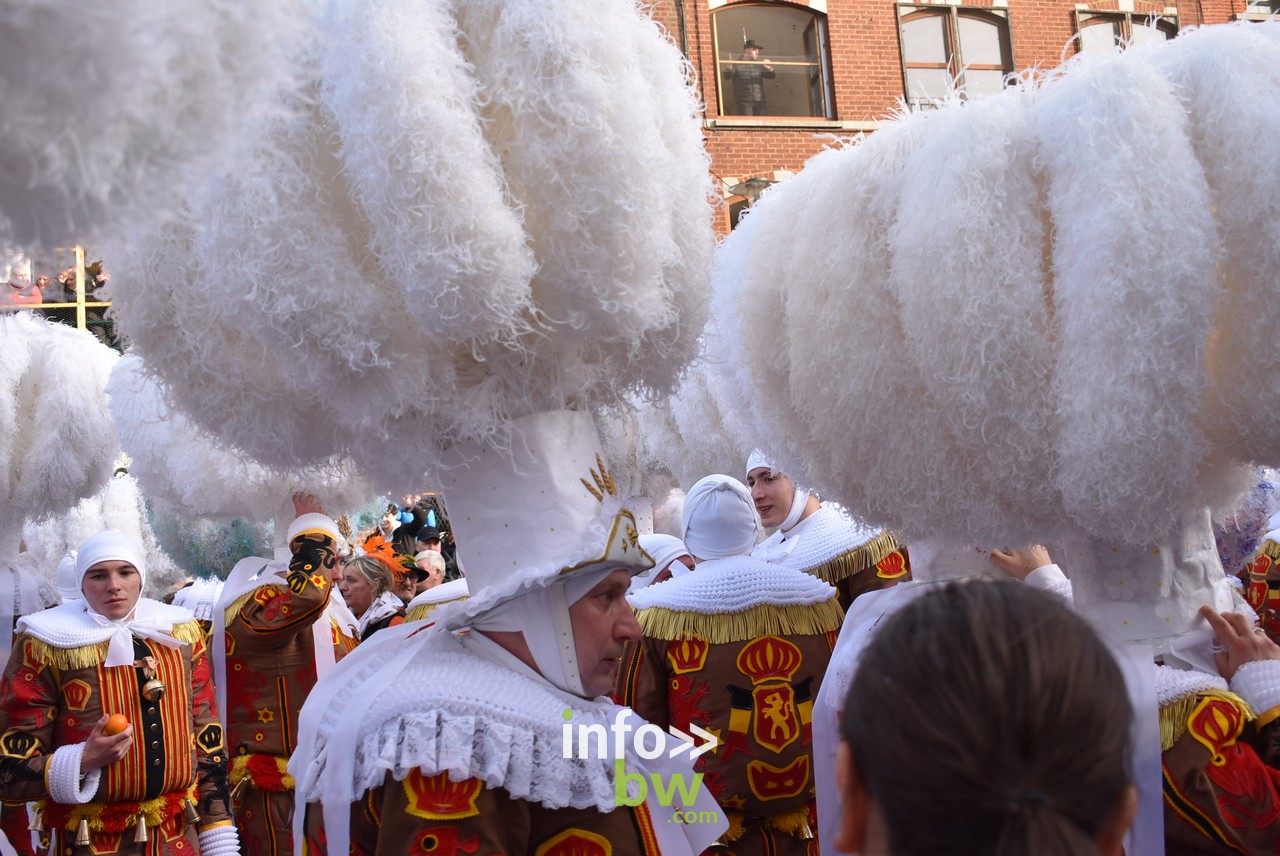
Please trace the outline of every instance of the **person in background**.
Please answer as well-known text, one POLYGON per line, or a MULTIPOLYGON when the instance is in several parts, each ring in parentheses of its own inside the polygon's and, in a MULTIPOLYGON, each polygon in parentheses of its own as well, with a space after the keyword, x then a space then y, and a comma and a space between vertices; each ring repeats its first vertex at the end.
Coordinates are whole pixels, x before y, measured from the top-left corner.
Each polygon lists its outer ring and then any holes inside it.
POLYGON ((42 801, 34 827, 52 832, 52 852, 74 856, 117 854, 232 856, 239 853, 239 838, 230 816, 226 748, 217 709, 203 632, 189 611, 140 597, 146 571, 142 547, 119 531, 107 530, 85 540, 77 550, 76 568, 83 599, 22 618, 0 687, 0 798, 42 801))
POLYGON ((768 60, 761 60, 762 46, 752 39, 747 39, 743 44, 741 61, 730 64, 725 75, 733 81, 737 115, 746 116, 767 116, 766 94, 764 80, 776 78, 776 72, 768 60))
POLYGON ((300 707, 320 678, 356 646, 355 619, 336 596, 334 578, 338 571, 339 528, 312 494, 301 494, 292 497, 295 516, 273 561, 255 557, 242 560, 231 573, 214 606, 214 645, 224 653, 218 658, 218 679, 231 756, 232 801, 246 852, 261 856, 291 856, 294 852, 291 824, 295 791, 284 770, 295 745, 300 707))
POLYGON ((865 651, 845 701, 836 769, 843 800, 835 849, 870 856, 923 856, 941 853, 1055 856, 1121 856, 1123 838, 1137 810, 1137 793, 1130 773, 1132 709, 1122 672, 1101 637, 1060 597, 1009 581, 970 580, 930 590, 887 619, 865 651))
POLYGON ((358 620, 358 630, 360 641, 364 641, 380 630, 403 623, 405 614, 404 603, 396 593, 400 575, 398 566, 371 555, 356 557, 344 563, 339 588, 346 603, 358 620))

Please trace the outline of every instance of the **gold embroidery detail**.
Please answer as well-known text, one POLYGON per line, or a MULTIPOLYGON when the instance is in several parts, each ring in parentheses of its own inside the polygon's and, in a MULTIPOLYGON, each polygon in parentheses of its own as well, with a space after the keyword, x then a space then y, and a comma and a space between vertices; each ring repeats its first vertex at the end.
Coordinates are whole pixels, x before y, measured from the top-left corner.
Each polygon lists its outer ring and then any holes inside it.
POLYGON ((599 502, 603 502, 606 493, 614 497, 618 496, 616 482, 612 474, 608 472, 601 456, 598 452, 596 458, 598 469, 592 467, 590 474, 594 482, 594 486, 583 477, 579 480, 599 502))

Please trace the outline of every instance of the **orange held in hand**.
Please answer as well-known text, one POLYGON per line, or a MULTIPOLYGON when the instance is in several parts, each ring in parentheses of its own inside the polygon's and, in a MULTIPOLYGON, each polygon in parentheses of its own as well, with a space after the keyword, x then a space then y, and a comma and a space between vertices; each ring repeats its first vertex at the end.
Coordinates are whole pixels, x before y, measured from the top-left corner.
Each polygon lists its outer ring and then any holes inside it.
POLYGON ((104 735, 111 736, 118 734, 127 728, 130 723, 124 715, 120 714, 111 714, 103 730, 104 735))

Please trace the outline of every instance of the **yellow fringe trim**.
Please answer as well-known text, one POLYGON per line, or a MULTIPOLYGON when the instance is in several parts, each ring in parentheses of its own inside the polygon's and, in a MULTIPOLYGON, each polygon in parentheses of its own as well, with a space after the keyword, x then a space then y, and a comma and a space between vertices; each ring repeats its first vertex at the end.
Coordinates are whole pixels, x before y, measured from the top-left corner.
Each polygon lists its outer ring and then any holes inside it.
POLYGON ((1270 539, 1267 539, 1262 542, 1258 552, 1276 561, 1280 561, 1280 544, 1270 539))
POLYGON ((1159 720, 1162 752, 1169 749, 1188 731, 1188 720, 1203 697, 1210 696, 1223 699, 1238 707, 1245 715, 1245 722, 1255 720, 1255 714, 1245 700, 1231 691, 1215 690, 1207 690, 1194 693, 1159 707, 1159 720))
POLYGON ((892 534, 882 533, 856 548, 817 565, 806 572, 832 584, 846 579, 875 566, 900 547, 898 540, 892 534))
MULTIPOLYGON (((245 778, 251 778, 248 767, 251 755, 238 755, 233 757, 229 773, 229 783, 233 787, 245 778)), ((277 770, 282 776, 282 783, 286 789, 293 790, 296 784, 295 779, 287 772, 288 758, 277 756, 271 756, 275 762, 277 770)))
POLYGON ((446 601, 439 603, 435 603, 423 604, 416 606, 406 614, 405 619, 406 623, 425 619, 440 606, 460 600, 465 600, 469 598, 461 597, 451 601, 446 601))
POLYGON ((742 837, 745 831, 744 819, 741 813, 731 811, 727 812, 728 828, 721 836, 719 841, 728 844, 734 843, 742 837))
POLYGON ((749 640, 764 636, 815 635, 838 629, 844 618, 844 611, 834 597, 816 605, 792 605, 782 606, 758 605, 738 613, 705 614, 672 610, 661 607, 652 607, 637 612, 637 619, 645 635, 662 640, 671 641, 697 636, 713 644, 723 644, 749 640))
MULTIPOLYGON (((763 818, 763 825, 783 834, 798 837, 804 830, 813 830, 809 823, 809 812, 807 808, 801 808, 790 812, 763 818)), ((718 843, 731 844, 742 838, 745 832, 745 816, 742 812, 726 811, 728 829, 720 836, 718 843)))
MULTIPOLYGON (((112 804, 100 803, 86 803, 71 808, 64 829, 74 831, 82 820, 87 820, 89 830, 102 831, 105 827, 100 815, 112 804)), ((163 811, 168 803, 166 796, 162 796, 138 803, 138 812, 133 814, 126 822, 126 828, 136 826, 138 813, 145 817, 148 827, 160 826, 167 818, 163 811)), ((197 784, 193 783, 188 789, 184 798, 194 804, 197 800, 197 784)), ((43 808, 47 801, 42 801, 37 804, 43 808)))
MULTIPOLYGON (((93 668, 104 662, 106 657, 109 641, 73 648, 58 648, 34 637, 28 636, 33 658, 42 665, 49 666, 62 670, 93 668)), ((205 632, 196 620, 173 626, 172 637, 183 643, 193 645, 205 639, 205 632)))
POLYGON ((791 812, 772 816, 766 818, 766 825, 777 831, 797 838, 804 830, 812 831, 809 822, 809 813, 808 808, 804 807, 791 812))
POLYGON ((239 597, 226 608, 225 615, 225 624, 229 625, 233 622, 245 605, 253 596, 258 589, 254 589, 239 597))

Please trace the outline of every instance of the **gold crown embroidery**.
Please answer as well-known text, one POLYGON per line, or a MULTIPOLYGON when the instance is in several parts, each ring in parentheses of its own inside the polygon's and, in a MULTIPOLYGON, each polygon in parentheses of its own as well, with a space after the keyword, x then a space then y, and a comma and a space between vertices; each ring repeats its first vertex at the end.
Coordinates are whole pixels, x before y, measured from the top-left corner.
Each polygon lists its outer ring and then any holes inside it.
POLYGON ((592 467, 590 474, 594 482, 594 486, 584 478, 580 478, 581 482, 598 501, 603 503, 605 492, 614 497, 618 497, 616 482, 614 478, 607 470, 600 454, 597 452, 596 459, 598 470, 592 467))

